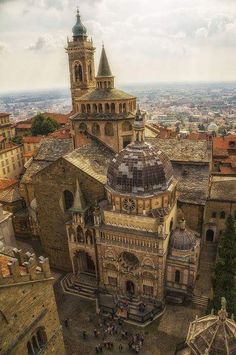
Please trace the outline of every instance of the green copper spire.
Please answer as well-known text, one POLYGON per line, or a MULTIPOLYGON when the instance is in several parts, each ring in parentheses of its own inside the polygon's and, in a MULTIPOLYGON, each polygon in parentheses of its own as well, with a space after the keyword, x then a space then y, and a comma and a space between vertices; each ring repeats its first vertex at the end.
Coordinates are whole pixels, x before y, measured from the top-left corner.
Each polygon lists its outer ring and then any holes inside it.
POLYGON ((74 25, 72 29, 73 35, 75 37, 82 36, 86 36, 87 31, 85 26, 82 24, 80 16, 79 10, 77 7, 77 21, 75 25, 74 25))
POLYGON ((108 60, 106 54, 104 47, 104 45, 103 45, 101 54, 99 66, 98 70, 97 77, 112 77, 112 75, 108 60))

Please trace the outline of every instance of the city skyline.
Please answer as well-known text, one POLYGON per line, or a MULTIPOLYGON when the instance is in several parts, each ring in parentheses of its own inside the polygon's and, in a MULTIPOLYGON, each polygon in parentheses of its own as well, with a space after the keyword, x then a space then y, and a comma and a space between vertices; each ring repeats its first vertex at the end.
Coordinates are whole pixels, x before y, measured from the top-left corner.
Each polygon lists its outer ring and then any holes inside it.
MULTIPOLYGON (((138 1, 119 1, 119 5, 112 0, 79 1, 79 7, 83 23, 87 28, 88 35, 93 37, 96 53, 96 65, 100 54, 102 41, 104 41, 111 67, 118 83, 122 83, 193 82, 197 81, 204 82, 236 81, 236 76, 234 65, 236 50, 234 40, 236 33, 236 4, 232 1, 209 0, 193 1, 189 4, 186 0, 172 0, 155 2, 150 0, 144 2, 138 1)), ((0 45, 0 91, 35 90, 69 86, 69 75, 67 65, 67 56, 64 50, 67 36, 71 37, 71 29, 75 22, 76 8, 76 1, 64 0, 58 1, 10 0, 0 2, 0 28, 1 32, 0 45)))

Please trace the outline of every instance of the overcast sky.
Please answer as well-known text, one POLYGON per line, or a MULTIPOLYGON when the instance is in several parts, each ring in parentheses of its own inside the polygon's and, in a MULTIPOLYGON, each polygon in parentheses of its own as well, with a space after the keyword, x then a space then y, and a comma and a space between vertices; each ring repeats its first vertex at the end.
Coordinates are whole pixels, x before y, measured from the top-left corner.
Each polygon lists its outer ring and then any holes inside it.
POLYGON ((67 36, 71 36, 71 29, 75 22, 76 7, 78 3, 83 23, 87 28, 88 34, 92 36, 96 49, 96 64, 99 58, 102 40, 105 46, 112 70, 118 83, 178 81, 231 81, 236 80, 236 0, 82 0, 78 1, 74 0, 0 0, 0 91, 7 91, 31 89, 61 87, 69 85, 67 56, 64 50, 67 36))

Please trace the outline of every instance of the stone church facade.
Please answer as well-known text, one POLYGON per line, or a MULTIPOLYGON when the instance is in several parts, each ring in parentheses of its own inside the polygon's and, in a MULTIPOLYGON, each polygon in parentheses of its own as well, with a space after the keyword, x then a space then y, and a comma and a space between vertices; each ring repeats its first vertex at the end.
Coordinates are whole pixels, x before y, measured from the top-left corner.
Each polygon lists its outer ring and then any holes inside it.
POLYGON ((144 131, 145 125, 145 116, 136 106, 136 98, 113 87, 115 81, 103 46, 97 76, 95 77, 93 57, 95 49, 87 37, 86 30, 77 13, 77 21, 73 31, 73 40, 68 42, 69 67, 70 71, 72 100, 74 112, 71 118, 74 149, 33 175, 38 218, 41 233, 40 240, 52 266, 70 272, 62 283, 64 290, 86 297, 94 299, 97 294, 108 295, 119 303, 126 295, 135 299, 136 312, 143 298, 149 305, 148 317, 152 319, 156 301, 163 308, 166 298, 180 302, 191 299, 197 275, 200 248, 199 235, 186 227, 183 214, 177 212, 177 183, 170 160, 160 148, 145 141, 144 131))

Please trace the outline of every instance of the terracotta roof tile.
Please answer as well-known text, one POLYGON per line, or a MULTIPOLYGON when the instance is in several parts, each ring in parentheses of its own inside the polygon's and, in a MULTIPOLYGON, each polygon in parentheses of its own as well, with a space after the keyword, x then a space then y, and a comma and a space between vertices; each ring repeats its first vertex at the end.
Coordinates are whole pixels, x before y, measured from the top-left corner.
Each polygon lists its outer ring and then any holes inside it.
POLYGON ((0 179, 0 190, 3 190, 9 188, 9 187, 14 185, 17 184, 17 180, 13 179, 0 179))
POLYGON ((38 143, 45 137, 43 136, 25 136, 24 138, 23 136, 22 142, 25 143, 38 143))

